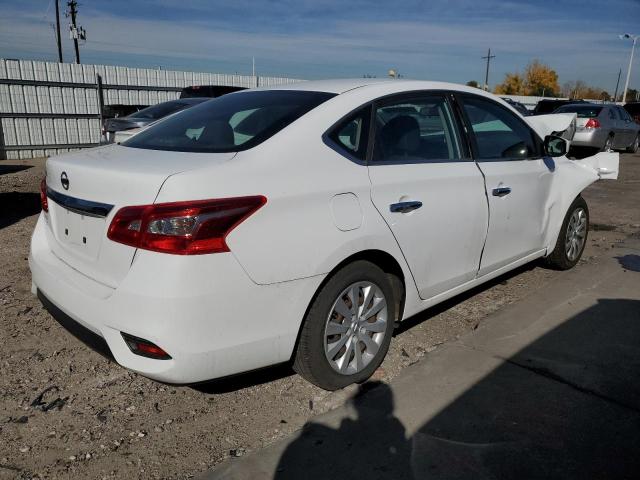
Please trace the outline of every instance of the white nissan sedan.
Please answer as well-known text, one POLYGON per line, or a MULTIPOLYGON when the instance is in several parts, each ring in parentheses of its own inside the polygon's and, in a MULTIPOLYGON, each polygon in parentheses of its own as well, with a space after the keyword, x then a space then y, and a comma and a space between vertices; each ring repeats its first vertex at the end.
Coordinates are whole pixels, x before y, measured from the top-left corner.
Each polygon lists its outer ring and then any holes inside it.
POLYGON ((105 347, 119 364, 159 381, 181 384, 200 382, 292 360, 295 370, 315 385, 331 390, 366 380, 383 361, 397 323, 429 307, 528 262, 544 257, 549 265, 565 270, 579 261, 587 237, 589 213, 580 191, 599 178, 617 178, 618 154, 605 152, 579 161, 565 157, 575 126, 575 113, 524 118, 503 100, 472 87, 422 81, 361 79, 308 82, 277 88, 237 92, 196 106, 161 121, 123 143, 50 158, 41 191, 42 211, 33 235, 29 259, 34 291, 56 316, 105 347))

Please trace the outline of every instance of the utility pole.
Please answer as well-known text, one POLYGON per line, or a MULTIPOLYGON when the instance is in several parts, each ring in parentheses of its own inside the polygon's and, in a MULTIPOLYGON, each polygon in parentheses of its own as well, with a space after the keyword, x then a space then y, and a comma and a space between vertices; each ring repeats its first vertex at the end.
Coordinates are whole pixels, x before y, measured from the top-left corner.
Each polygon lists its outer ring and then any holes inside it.
POLYGON ((69 0, 67 3, 69 9, 67 15, 71 17, 70 32, 70 36, 74 42, 75 55, 76 63, 79 64, 80 62, 78 39, 86 40, 86 31, 80 26, 79 28, 76 24, 77 6, 78 5, 76 0, 69 0))
POLYGON ((620 79, 621 77, 621 73, 622 69, 620 67, 618 77, 617 76, 617 81, 614 94, 613 101, 615 104, 617 101, 617 97, 620 79))
POLYGON ((486 67, 484 90, 487 91, 489 90, 489 86, 488 81, 489 76, 490 60, 495 57, 495 55, 491 55, 491 50, 489 47, 487 56, 482 57, 480 58, 485 59, 487 60, 486 67))
POLYGON ((57 43, 58 59, 59 63, 63 63, 62 48, 61 40, 60 23, 59 0, 55 0, 56 27, 56 37, 57 43))

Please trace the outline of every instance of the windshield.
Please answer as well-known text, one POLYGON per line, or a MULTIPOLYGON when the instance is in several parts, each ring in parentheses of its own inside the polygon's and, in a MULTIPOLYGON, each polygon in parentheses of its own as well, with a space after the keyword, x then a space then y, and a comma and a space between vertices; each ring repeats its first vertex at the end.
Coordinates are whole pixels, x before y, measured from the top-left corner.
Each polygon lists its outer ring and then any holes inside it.
POLYGON ((577 113, 577 118, 594 118, 598 116, 602 109, 602 107, 594 106, 572 105, 567 105, 557 109, 554 113, 577 113))
POLYGON ((204 103, 168 118, 141 132, 121 145, 129 147, 156 150, 191 152, 227 152, 245 150, 259 144, 334 95, 330 93, 303 91, 273 90, 269 91, 250 91, 231 94, 204 103))
POLYGON ((129 115, 128 118, 145 119, 157 120, 177 111, 184 109, 190 106, 189 103, 177 101, 170 101, 154 105, 151 106, 129 115))

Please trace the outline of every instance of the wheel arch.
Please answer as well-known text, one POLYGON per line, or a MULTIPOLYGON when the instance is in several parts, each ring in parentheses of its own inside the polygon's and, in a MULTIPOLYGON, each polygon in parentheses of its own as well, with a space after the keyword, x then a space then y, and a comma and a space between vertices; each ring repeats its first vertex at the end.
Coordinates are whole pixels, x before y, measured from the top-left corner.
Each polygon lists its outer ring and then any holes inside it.
POLYGON ((407 278, 398 260, 391 254, 382 250, 376 249, 367 249, 352 254, 340 261, 325 277, 317 288, 309 301, 299 326, 295 344, 291 356, 291 360, 295 356, 305 319, 318 294, 334 274, 346 266, 356 261, 362 260, 369 261, 383 270, 390 278, 397 306, 397 317, 395 321, 397 323, 402 319, 406 301, 407 285, 407 278))

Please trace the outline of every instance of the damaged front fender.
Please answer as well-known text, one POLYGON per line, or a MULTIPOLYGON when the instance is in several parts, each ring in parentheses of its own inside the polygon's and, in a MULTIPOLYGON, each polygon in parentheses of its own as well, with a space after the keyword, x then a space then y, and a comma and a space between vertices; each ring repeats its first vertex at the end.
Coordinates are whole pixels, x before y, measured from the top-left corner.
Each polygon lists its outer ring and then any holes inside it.
POLYGON ((619 154, 614 152, 601 152, 595 155, 578 160, 572 160, 562 157, 555 160, 555 170, 546 206, 547 220, 547 234, 545 242, 548 254, 554 249, 565 216, 572 202, 588 186, 601 179, 617 180, 619 169, 619 154))

